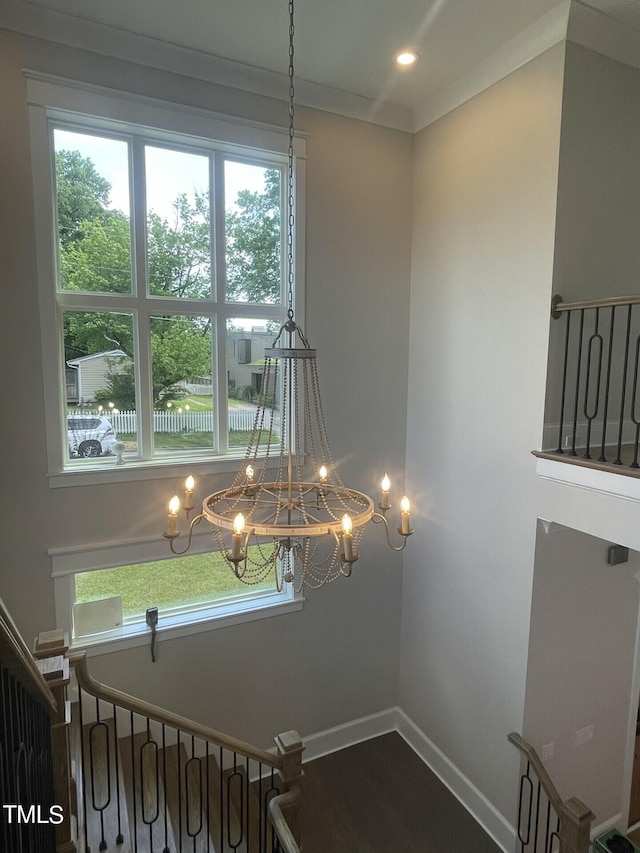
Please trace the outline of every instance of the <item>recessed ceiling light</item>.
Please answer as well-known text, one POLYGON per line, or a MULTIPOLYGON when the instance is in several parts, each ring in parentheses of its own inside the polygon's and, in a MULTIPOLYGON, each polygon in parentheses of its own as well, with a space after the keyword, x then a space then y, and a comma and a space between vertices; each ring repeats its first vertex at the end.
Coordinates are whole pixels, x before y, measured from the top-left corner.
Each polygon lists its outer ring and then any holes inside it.
POLYGON ((396 61, 397 65, 405 68, 413 65, 418 59, 418 55, 415 51, 409 50, 404 50, 396 55, 396 61))

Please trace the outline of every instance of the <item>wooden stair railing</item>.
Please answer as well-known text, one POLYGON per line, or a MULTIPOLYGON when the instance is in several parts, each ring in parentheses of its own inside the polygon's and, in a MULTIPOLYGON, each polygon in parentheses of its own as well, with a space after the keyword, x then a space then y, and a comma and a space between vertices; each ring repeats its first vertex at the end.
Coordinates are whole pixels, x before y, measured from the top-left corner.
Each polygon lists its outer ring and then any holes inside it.
POLYGON ((184 849, 196 853, 300 853, 299 808, 300 803, 302 742, 297 732, 287 732, 275 738, 275 752, 258 748, 95 681, 88 671, 86 658, 84 653, 69 656, 79 689, 76 765, 84 769, 79 806, 79 851, 99 850, 172 852, 184 849))
POLYGON ((520 780, 520 787, 517 834, 521 853, 537 853, 541 851, 558 850, 558 853, 588 853, 590 845, 590 831, 594 816, 590 809, 576 797, 563 801, 533 746, 516 732, 508 734, 508 739, 526 757, 526 766, 520 780), (555 839, 558 846, 553 845, 555 839))
POLYGON ((43 666, 47 679, 26 645, 1 598, 0 600, 0 802, 2 806, 0 817, 0 849, 25 853, 75 853, 70 806, 70 767, 67 760, 68 709, 63 696, 68 665, 59 657, 43 666))

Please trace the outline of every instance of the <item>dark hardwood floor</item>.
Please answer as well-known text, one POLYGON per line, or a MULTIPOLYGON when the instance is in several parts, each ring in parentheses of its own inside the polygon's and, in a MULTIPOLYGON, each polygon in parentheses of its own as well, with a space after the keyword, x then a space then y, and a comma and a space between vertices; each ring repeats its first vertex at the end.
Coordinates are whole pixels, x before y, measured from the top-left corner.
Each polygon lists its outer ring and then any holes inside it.
POLYGON ((303 781, 302 842, 304 853, 500 853, 500 849, 398 734, 390 733, 305 764, 303 781))

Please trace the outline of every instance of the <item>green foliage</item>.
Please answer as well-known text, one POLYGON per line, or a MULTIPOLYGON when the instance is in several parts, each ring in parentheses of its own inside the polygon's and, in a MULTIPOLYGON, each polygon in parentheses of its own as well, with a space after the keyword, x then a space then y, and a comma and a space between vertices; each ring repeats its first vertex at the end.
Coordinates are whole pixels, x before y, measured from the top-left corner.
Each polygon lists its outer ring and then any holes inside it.
POLYGON ((155 295, 189 298, 211 298, 210 247, 210 220, 208 196, 197 192, 192 206, 185 194, 180 194, 173 203, 175 214, 174 225, 152 212, 148 215, 148 255, 150 292, 155 295))
MULTIPOLYGON (((99 174, 90 158, 83 158, 78 151, 63 150, 56 152, 56 167, 61 283, 65 291, 97 293, 132 293, 131 225, 126 214, 108 208, 111 184, 99 174)), ((280 171, 265 171, 265 192, 240 191, 234 210, 228 211, 225 220, 226 239, 227 297, 230 301, 274 303, 280 299, 280 171)), ((200 299, 211 298, 210 206, 207 193, 196 193, 191 201, 184 192, 173 201, 174 215, 171 222, 151 211, 147 221, 147 260, 150 294, 167 297, 200 299)), ((152 318, 151 332, 153 404, 183 396, 182 384, 191 377, 211 375, 212 363, 211 334, 209 323, 192 316, 152 318)), ((69 359, 118 348, 134 359, 132 314, 67 310, 64 317, 65 358, 69 359)), ((110 371, 107 386, 101 395, 127 410, 135 400, 132 363, 125 368, 110 371)), ((253 390, 243 392, 243 399, 252 399, 253 390)))
POLYGON ((61 267, 61 283, 64 290, 110 293, 131 293, 131 246, 129 220, 122 212, 106 210, 97 218, 82 222, 82 238, 61 243, 60 259, 61 267))
POLYGON ((84 238, 84 224, 101 218, 108 204, 111 187, 110 183, 98 173, 92 161, 88 158, 83 158, 78 151, 63 150, 55 153, 59 235, 62 246, 84 238))
MULTIPOLYGON (((228 563, 220 553, 214 552, 209 554, 195 555, 125 567, 75 574, 76 601, 84 602, 119 594, 122 598, 123 616, 130 617, 144 614, 148 607, 157 605, 160 609, 202 602, 213 601, 235 595, 246 593, 247 589, 235 576, 228 563)), ((274 579, 270 576, 252 588, 256 590, 271 589, 275 587, 274 579)))
POLYGON ((106 407, 110 401, 114 406, 122 411, 133 411, 136 407, 135 388, 133 372, 133 367, 130 363, 124 367, 122 372, 109 371, 107 375, 108 384, 106 389, 102 389, 96 392, 96 402, 106 407))
POLYGON ((244 190, 238 193, 236 204, 239 210, 227 211, 225 221, 226 251, 227 299, 231 301, 275 304, 280 298, 280 171, 268 169, 265 173, 265 192, 261 193, 244 190))
POLYGON ((177 386, 189 377, 207 375, 211 370, 211 335, 209 322, 202 325, 196 318, 176 316, 169 318, 151 318, 151 344, 153 356, 153 396, 154 404, 158 403, 169 394, 183 394, 177 386))
POLYGON ((242 386, 238 386, 235 390, 235 395, 234 395, 236 399, 251 403, 254 399, 257 393, 254 387, 250 385, 244 385, 242 386))

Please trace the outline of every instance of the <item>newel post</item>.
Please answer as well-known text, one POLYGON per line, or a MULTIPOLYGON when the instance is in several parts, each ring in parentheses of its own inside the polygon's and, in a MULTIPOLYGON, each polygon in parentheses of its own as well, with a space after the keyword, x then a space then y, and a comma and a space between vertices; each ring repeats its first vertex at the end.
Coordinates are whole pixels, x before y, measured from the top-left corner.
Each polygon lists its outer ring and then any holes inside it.
POLYGON ((590 834, 592 822, 595 816, 588 807, 577 798, 571 798, 563 803, 561 826, 559 833, 562 853, 588 853, 590 845, 590 834))
POLYGON ((297 803, 287 808, 287 823, 299 847, 301 842, 300 821, 300 802, 303 772, 302 767, 302 753, 304 749, 304 745, 300 736, 297 732, 292 730, 276 736, 275 741, 278 754, 282 761, 280 772, 283 784, 283 792, 289 792, 297 794, 297 803))
POLYGON ((51 722, 51 740, 52 758, 56 804, 62 806, 64 818, 62 823, 56 826, 56 853, 76 853, 77 848, 74 839, 72 815, 77 808, 72 796, 72 773, 69 744, 70 704, 67 698, 67 687, 69 683, 69 662, 65 655, 68 649, 68 639, 64 632, 56 630, 40 633, 35 643, 33 655, 56 700, 58 710, 57 715, 51 722))

